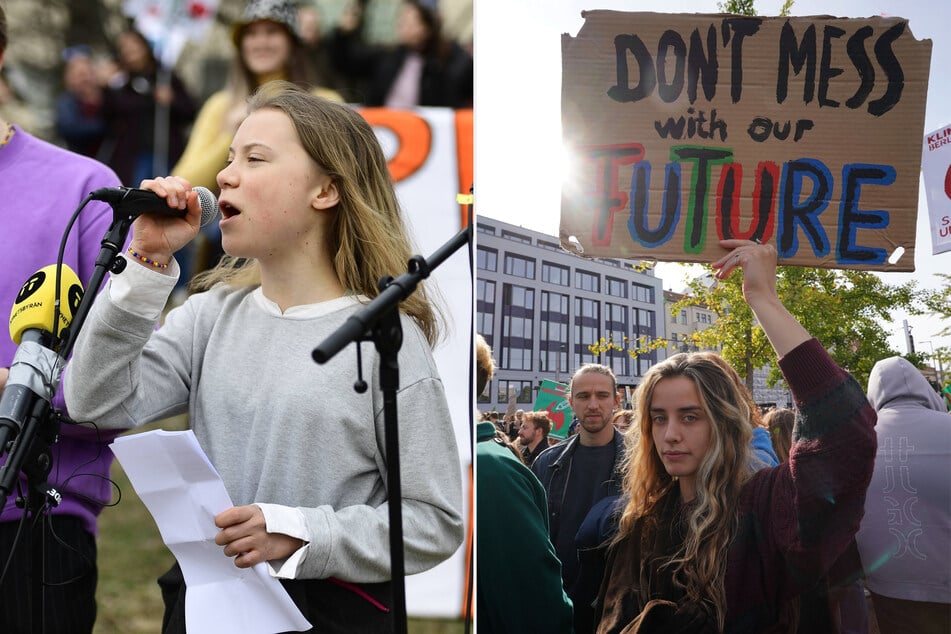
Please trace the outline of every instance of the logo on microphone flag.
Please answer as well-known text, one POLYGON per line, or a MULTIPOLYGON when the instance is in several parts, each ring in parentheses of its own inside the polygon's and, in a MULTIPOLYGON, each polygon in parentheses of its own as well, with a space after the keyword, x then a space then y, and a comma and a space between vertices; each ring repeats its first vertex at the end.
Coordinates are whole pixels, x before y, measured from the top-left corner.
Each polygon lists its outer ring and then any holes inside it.
MULTIPOLYGON (((49 265, 33 273, 21 288, 12 307, 9 323, 9 330, 12 341, 19 346, 24 332, 29 329, 37 329, 49 332, 54 332, 53 322, 56 300, 55 283, 57 265, 49 265)), ((61 300, 57 331, 62 332, 71 323, 81 301, 84 292, 78 276, 70 267, 63 265, 60 272, 59 289, 59 296, 61 300)))
POLYGON ((547 411, 552 422, 552 427, 548 436, 562 440, 567 439, 571 408, 568 399, 568 385, 545 379, 547 380, 542 380, 534 406, 534 411, 547 411))

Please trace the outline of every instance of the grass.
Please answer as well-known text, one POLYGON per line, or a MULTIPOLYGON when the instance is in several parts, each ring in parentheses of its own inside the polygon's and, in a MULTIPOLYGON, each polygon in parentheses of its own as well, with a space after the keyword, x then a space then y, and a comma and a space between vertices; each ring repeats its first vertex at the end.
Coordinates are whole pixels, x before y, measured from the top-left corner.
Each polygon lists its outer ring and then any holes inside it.
MULTIPOLYGON (((97 590, 98 616, 93 634, 155 634, 160 632, 163 609, 161 595, 156 579, 172 565, 174 558, 164 544, 152 517, 133 489, 117 460, 112 467, 112 477, 121 491, 121 500, 117 506, 105 509, 100 517, 98 547, 99 580, 97 590)), ((408 627, 409 634, 463 634, 465 627, 460 619, 417 619, 409 618, 408 627)), ((184 429, 184 421, 168 421, 144 427, 142 431, 159 427, 167 429, 184 429)))

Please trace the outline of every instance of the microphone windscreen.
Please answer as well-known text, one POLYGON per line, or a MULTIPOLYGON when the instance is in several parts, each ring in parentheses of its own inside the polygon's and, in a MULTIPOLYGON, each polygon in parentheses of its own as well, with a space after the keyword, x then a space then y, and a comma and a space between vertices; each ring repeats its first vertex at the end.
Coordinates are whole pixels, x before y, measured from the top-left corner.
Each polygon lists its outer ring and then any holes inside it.
MULTIPOLYGON (((16 298, 11 311, 9 326, 10 336, 14 343, 19 345, 25 330, 36 329, 52 333, 55 303, 55 291, 56 265, 48 265, 32 275, 22 287, 16 298)), ((77 274, 67 265, 63 264, 60 283, 60 295, 61 301, 59 319, 59 333, 69 326, 80 303, 83 295, 83 289, 77 274)))
POLYGON ((198 199, 202 210, 200 226, 204 227, 217 218, 220 212, 217 199, 211 191, 203 187, 199 186, 193 188, 198 195, 198 199))

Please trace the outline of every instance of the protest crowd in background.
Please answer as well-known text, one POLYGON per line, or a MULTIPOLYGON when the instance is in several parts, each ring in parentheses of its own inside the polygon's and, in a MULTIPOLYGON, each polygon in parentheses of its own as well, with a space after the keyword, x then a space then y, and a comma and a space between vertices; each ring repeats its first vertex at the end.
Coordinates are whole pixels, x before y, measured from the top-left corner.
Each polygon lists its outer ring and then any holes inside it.
MULTIPOLYGON (((235 82, 235 57, 241 55, 236 28, 253 11, 294 33, 295 60, 287 78, 312 87, 316 93, 358 106, 471 108, 473 96, 472 0, 412 0, 407 2, 303 0, 259 1, 219 0, 217 13, 200 39, 187 40, 169 74, 170 86, 158 81, 160 62, 133 20, 122 13, 121 2, 93 2, 100 22, 80 21, 80 25, 31 33, 31 3, 8 0, 5 8, 18 40, 29 40, 31 45, 10 52, 0 80, 0 110, 36 136, 96 159, 113 168, 125 186, 137 187, 142 178, 159 173, 182 173, 194 184, 217 190, 213 175, 223 166, 226 148, 246 98, 256 86, 235 82), (168 108, 164 166, 153 166, 158 103, 168 108), (228 110, 229 121, 213 144, 211 127, 218 127, 224 93, 234 96, 228 110), (203 147, 181 157, 194 127, 201 135, 203 147), (208 163, 209 150, 214 162, 206 170, 200 160, 208 163), (205 113, 213 96, 217 103, 205 113)), ((171 299, 182 302, 188 280, 220 259, 220 235, 213 224, 203 229, 201 237, 178 254, 185 274, 171 299)), ((71 21, 92 10, 83 3, 66 3, 49 7, 71 21)))

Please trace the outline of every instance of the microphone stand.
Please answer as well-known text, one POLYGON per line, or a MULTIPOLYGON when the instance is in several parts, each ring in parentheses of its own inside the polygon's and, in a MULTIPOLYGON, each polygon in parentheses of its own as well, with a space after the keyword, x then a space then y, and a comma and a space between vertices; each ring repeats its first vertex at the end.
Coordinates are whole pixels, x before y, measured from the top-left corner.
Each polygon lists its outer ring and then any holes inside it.
MULTIPOLYGON (((33 573, 30 577, 31 628, 39 623, 41 632, 45 631, 45 607, 43 578, 45 570, 45 525, 41 516, 47 503, 56 506, 61 499, 59 492, 48 483, 47 478, 52 468, 52 444, 57 440, 60 424, 60 413, 50 411, 50 402, 43 398, 39 398, 32 405, 19 435, 14 439, 6 460, 0 469, 0 509, 5 507, 9 493, 13 491, 21 471, 28 478, 25 496, 16 498, 16 504, 24 510, 25 518, 30 521, 26 536, 26 547, 30 554, 33 573)), ((44 333, 39 344, 45 347, 50 339, 48 333, 44 333)))
POLYGON ((102 241, 100 252, 80 303, 74 314, 73 319, 67 331, 64 335, 65 342, 60 350, 60 355, 63 359, 67 359, 75 343, 82 326, 86 319, 106 274, 110 272, 118 274, 124 271, 127 261, 117 256, 125 242, 134 219, 131 215, 120 215, 118 211, 114 209, 114 219, 102 241))
MULTIPOLYGON (((312 351, 312 358, 319 364, 326 363, 350 342, 373 341, 380 356, 380 387, 383 393, 385 441, 387 466, 389 533, 393 595, 394 632, 403 634, 407 631, 404 563, 398 431, 397 394, 399 383, 398 352, 401 346, 403 334, 397 305, 412 294, 420 282, 453 253, 471 240, 472 227, 471 223, 431 255, 429 261, 418 255, 408 261, 408 271, 395 279, 385 275, 379 282, 380 294, 366 306, 346 320, 340 327, 312 351)), ((360 393, 365 389, 362 379, 354 387, 360 393)), ((360 372, 358 357, 358 377, 360 372)))
MULTIPOLYGON (((45 525, 41 515, 46 504, 57 505, 61 500, 61 494, 47 482, 47 478, 52 469, 52 446, 58 438, 62 414, 50 407, 59 380, 57 376, 52 378, 48 398, 38 398, 31 408, 21 432, 13 441, 5 463, 0 468, 0 508, 4 507, 21 471, 27 478, 26 497, 16 500, 32 523, 28 536, 31 559, 31 602, 32 628, 40 624, 39 632, 45 631, 45 603, 43 578, 45 574, 45 525)), ((101 250, 83 297, 70 325, 61 335, 64 342, 56 353, 63 364, 67 359, 107 272, 121 273, 127 262, 117 256, 128 235, 134 218, 128 214, 122 215, 115 208, 113 222, 101 243, 101 250)), ((44 348, 55 347, 54 337, 46 332, 38 343, 44 348)))

